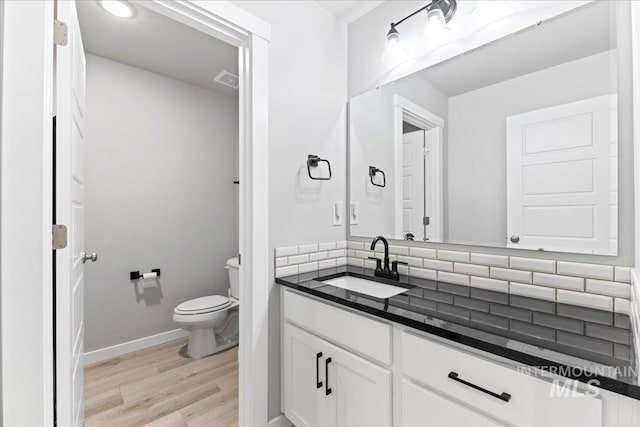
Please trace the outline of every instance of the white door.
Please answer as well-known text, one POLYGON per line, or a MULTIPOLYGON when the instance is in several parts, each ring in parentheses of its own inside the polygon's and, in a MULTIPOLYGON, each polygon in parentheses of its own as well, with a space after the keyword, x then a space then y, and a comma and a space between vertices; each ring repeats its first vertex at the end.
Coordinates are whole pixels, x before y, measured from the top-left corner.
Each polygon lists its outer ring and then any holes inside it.
POLYGON ((611 232, 611 220, 613 208, 611 195, 615 188, 616 177, 612 177, 610 153, 617 123, 612 123, 611 109, 616 108, 616 95, 607 95, 507 117, 507 242, 510 247, 603 254, 610 253, 610 245, 615 238, 611 232))
POLYGON ((475 411, 423 387, 416 385, 403 378, 402 385, 402 395, 401 399, 402 403, 402 426, 409 427, 480 427, 482 426, 493 427, 501 425, 495 421, 491 420, 475 411))
POLYGON ((414 234, 415 240, 422 241, 426 236, 425 227, 423 223, 423 218, 425 210, 425 131, 419 130, 403 134, 402 159, 402 233, 403 237, 408 233, 414 234))
POLYGON ((389 370, 380 367, 362 358, 326 342, 325 352, 331 359, 330 364, 325 364, 331 393, 328 397, 334 399, 335 416, 334 421, 331 425, 350 427, 357 427, 390 426, 392 397, 391 392, 391 374, 389 370))
POLYGON ((327 356, 323 352, 323 344, 320 339, 287 323, 284 325, 283 347, 284 393, 284 401, 285 415, 297 426, 303 426, 310 427, 331 425, 334 411, 331 406, 333 402, 327 398, 325 390, 325 360, 327 356))
POLYGON ((75 2, 57 0, 57 19, 68 25, 68 42, 66 46, 56 46, 55 83, 56 99, 56 149, 55 202, 56 223, 66 225, 68 229, 68 246, 56 252, 56 386, 57 420, 59 426, 81 426, 83 422, 83 324, 84 249, 84 143, 83 139, 85 104, 85 59, 76 10, 75 2))

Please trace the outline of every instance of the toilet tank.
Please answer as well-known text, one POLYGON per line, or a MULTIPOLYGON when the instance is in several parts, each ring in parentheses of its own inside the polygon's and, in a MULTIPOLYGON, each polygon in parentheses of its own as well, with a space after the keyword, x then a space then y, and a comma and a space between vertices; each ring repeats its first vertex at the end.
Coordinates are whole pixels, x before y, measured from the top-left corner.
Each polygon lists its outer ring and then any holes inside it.
POLYGON ((234 257, 227 260, 226 267, 228 271, 230 284, 230 295, 235 298, 239 300, 239 265, 238 258, 234 257))

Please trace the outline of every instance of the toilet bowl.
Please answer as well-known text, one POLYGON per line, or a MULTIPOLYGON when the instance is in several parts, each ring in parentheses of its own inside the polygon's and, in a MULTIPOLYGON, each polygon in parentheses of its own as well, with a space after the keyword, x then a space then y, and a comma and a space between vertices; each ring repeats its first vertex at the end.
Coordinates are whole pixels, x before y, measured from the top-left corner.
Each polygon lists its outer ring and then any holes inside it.
POLYGON ((187 355, 192 358, 201 358, 237 345, 238 341, 238 320, 239 292, 238 273, 239 267, 238 258, 232 258, 227 261, 225 268, 229 271, 229 296, 219 295, 212 295, 193 299, 182 303, 174 309, 173 319, 179 327, 189 332, 189 338, 187 350, 187 355))

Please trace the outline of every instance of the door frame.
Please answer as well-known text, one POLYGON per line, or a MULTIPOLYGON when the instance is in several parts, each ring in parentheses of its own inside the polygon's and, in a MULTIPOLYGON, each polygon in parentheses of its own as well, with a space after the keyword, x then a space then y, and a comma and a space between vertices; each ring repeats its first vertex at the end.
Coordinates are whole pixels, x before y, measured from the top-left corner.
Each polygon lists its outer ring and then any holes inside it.
MULTIPOLYGON (((53 54, 53 37, 54 1, 28 2, 3 2, 0 28, 2 32, 2 57, 0 155, 0 325, 2 400, 0 425, 54 425, 53 289, 51 228, 53 195, 52 186, 53 54)), ((243 308, 240 312, 239 383, 239 425, 264 425, 268 424, 267 335, 269 274, 268 215, 268 135, 268 49, 271 36, 271 25, 228 1, 183 0, 179 1, 157 0, 146 2, 134 0, 136 7, 146 7, 238 47, 239 51, 240 171, 240 253, 243 259, 240 274, 240 296, 243 308)))
MULTIPOLYGON (((396 183, 402 182, 403 154, 403 122, 406 115, 411 116, 420 128, 429 132, 433 132, 431 140, 431 150, 430 179, 431 185, 430 200, 424 199, 432 208, 432 212, 430 216, 435 224, 440 226, 432 228, 431 241, 442 241, 444 228, 443 219, 443 181, 442 177, 443 169, 443 139, 445 123, 443 119, 411 101, 395 93, 393 99, 394 117, 394 179, 396 183)), ((397 184, 394 193, 394 236, 402 236, 402 192, 397 184)))

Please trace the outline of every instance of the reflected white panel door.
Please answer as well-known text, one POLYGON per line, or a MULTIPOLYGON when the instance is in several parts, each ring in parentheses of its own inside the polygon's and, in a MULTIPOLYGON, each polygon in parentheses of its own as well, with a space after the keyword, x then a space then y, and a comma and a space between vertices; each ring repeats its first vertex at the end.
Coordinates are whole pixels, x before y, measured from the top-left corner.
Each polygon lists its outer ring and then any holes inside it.
POLYGON ((611 146, 612 130, 617 124, 611 122, 611 111, 617 103, 616 95, 607 95, 507 117, 507 240, 510 247, 591 253, 610 253, 611 239, 611 195, 617 178, 611 175, 611 146))
POLYGON ((85 213, 84 198, 84 151, 83 131, 85 104, 85 78, 86 64, 76 10, 75 2, 57 0, 57 19, 68 24, 68 45, 56 47, 56 191, 56 222, 68 226, 68 246, 56 252, 56 380, 57 418, 59 426, 81 426, 83 422, 83 306, 84 300, 83 287, 84 217, 85 213))
POLYGON ((403 134, 402 169, 402 230, 403 236, 410 232, 414 235, 416 240, 423 240, 426 236, 425 226, 423 224, 423 218, 425 210, 425 132, 420 130, 403 134))

